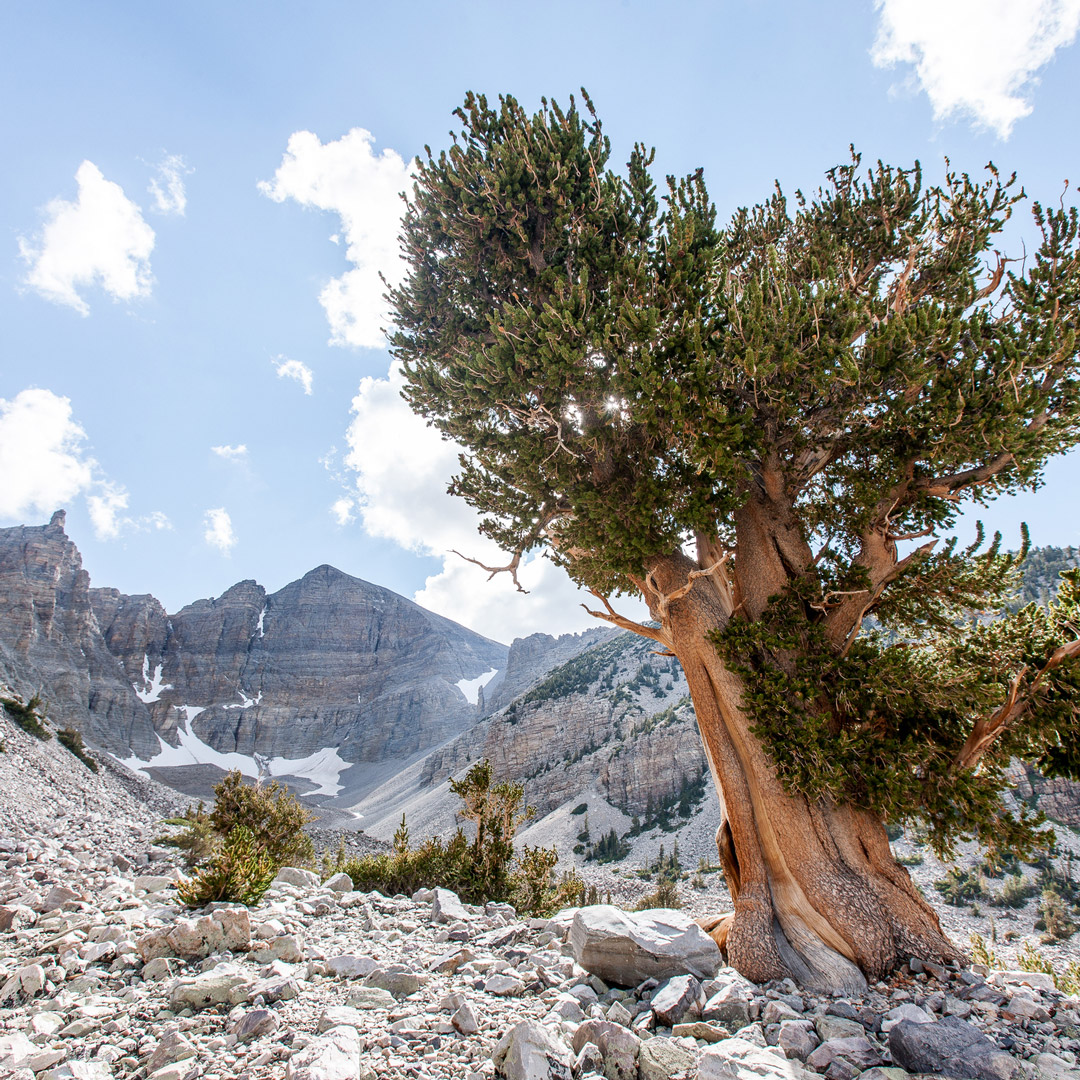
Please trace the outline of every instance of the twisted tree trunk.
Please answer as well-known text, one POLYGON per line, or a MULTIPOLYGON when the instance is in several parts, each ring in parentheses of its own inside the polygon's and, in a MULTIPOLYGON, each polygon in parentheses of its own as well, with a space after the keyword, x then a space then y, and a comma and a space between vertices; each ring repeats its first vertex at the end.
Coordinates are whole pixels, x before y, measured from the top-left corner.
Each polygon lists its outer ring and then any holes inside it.
POLYGON ((892 856, 883 823, 870 812, 786 794, 761 743, 750 731, 751 723, 742 705, 742 681, 725 667, 708 633, 727 624, 732 603, 713 579, 686 557, 678 554, 653 562, 646 591, 667 643, 681 663, 688 682, 702 740, 721 803, 722 823, 717 835, 719 854, 734 903, 734 913, 703 923, 726 952, 729 963, 754 982, 789 976, 810 988, 857 993, 910 956, 941 962, 961 955, 942 933, 939 919, 892 856))

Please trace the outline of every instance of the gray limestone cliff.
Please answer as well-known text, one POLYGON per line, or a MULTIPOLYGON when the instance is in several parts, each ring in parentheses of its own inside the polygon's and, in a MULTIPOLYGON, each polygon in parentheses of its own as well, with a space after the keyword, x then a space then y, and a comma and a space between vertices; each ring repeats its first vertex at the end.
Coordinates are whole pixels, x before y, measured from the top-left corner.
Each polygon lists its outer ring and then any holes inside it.
POLYGON ((158 746, 150 713, 133 691, 132 686, 101 636, 92 606, 89 579, 79 552, 64 532, 65 514, 58 510, 47 525, 0 529, 0 678, 25 699, 36 693, 42 697, 54 722, 61 727, 73 726, 83 732, 88 742, 114 752, 150 753, 158 746))
POLYGON ((78 728, 92 746, 155 765, 151 773, 168 782, 195 763, 233 767, 233 754, 253 763, 248 772, 289 776, 289 764, 330 749, 333 762, 351 766, 334 781, 354 798, 396 765, 461 734, 477 721, 479 712, 456 684, 506 667, 507 647, 432 613, 394 593, 323 565, 271 595, 254 581, 242 581, 215 599, 199 600, 170 616, 152 595, 127 596, 111 588, 92 588, 76 547, 64 532, 64 512, 58 512, 47 526, 0 529, 0 678, 26 697, 40 691, 54 723, 78 728))

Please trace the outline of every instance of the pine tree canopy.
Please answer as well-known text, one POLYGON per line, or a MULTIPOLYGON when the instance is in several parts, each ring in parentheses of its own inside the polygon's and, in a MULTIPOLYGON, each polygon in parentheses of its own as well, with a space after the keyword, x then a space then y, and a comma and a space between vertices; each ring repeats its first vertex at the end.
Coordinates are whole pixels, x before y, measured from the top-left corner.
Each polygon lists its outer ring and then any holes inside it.
POLYGON ((469 93, 449 149, 420 159, 401 238, 410 273, 390 297, 395 313, 394 354, 403 365, 410 405, 465 449, 450 489, 484 513, 482 531, 509 553, 512 574, 524 553, 540 548, 604 601, 621 592, 641 592, 659 617, 666 601, 650 575, 659 559, 680 559, 724 594, 729 618, 710 632, 728 667, 744 680, 747 706, 788 790, 850 802, 891 817, 923 816, 943 850, 959 835, 1017 847, 1031 842, 1035 823, 1003 818, 996 800, 1012 755, 1079 778, 1080 582, 1074 574, 1049 607, 1028 607, 991 622, 1017 591, 1017 557, 1001 554, 998 539, 963 550, 941 540, 965 505, 1038 485, 1046 461, 1080 442, 1080 259, 1076 208, 1031 204, 1037 247, 1010 259, 996 249, 1001 232, 1026 194, 991 164, 979 179, 947 169, 941 184, 926 184, 919 165, 864 167, 854 149, 814 193, 788 199, 780 189, 720 225, 701 172, 668 182, 661 198, 650 172, 654 155, 639 143, 623 171, 610 167, 610 144, 587 96, 565 108, 546 101, 533 116, 509 95, 496 105, 469 93))

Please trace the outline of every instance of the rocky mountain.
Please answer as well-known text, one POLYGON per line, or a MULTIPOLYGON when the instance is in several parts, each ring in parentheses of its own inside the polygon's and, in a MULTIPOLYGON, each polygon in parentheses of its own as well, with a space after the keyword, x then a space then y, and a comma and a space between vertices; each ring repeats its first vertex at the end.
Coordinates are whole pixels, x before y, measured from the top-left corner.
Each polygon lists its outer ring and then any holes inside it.
POLYGON ((396 594, 323 565, 271 595, 255 581, 240 582, 215 599, 197 601, 170 616, 152 595, 126 596, 113 589, 92 589, 78 551, 65 533, 63 511, 44 526, 0 530, 0 678, 25 697, 40 691, 56 724, 79 728, 87 742, 176 787, 199 795, 226 769, 285 777, 301 792, 353 800, 422 753, 467 730, 478 719, 478 687, 506 668, 507 648, 426 610, 396 594))
MULTIPOLYGON (((509 704, 418 761, 352 806, 363 818, 363 829, 375 836, 389 838, 404 812, 415 835, 443 832, 452 826, 456 802, 447 782, 477 760, 490 759, 499 778, 523 781, 527 801, 541 817, 588 801, 593 819, 599 815, 622 831, 635 815, 646 822, 680 801, 688 789, 700 800, 708 786, 703 781, 707 767, 681 667, 673 658, 656 656, 652 642, 626 633, 608 634, 539 679, 509 704)), ((513 642, 506 671, 521 669, 515 654, 520 649, 528 658, 537 645, 531 638, 513 642)))

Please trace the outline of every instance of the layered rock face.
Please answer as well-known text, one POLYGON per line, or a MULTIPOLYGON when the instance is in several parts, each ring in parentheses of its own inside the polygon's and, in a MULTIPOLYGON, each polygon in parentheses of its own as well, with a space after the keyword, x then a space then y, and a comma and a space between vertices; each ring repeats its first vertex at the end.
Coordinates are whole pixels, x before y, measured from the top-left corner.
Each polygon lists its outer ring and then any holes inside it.
POLYGON ((0 679, 26 699, 38 692, 57 726, 79 728, 88 742, 114 752, 153 753, 158 744, 149 710, 139 699, 99 631, 91 600, 90 583, 79 553, 64 531, 65 514, 58 510, 47 525, 0 530, 0 679))
MULTIPOLYGON (((676 799, 684 782, 696 782, 708 768, 681 670, 676 660, 655 656, 653 642, 626 633, 603 634, 598 644, 583 650, 539 680, 506 707, 425 756, 418 766, 373 792, 355 806, 364 816, 364 829, 378 836, 391 834, 404 811, 417 836, 449 828, 457 802, 443 782, 460 774, 477 760, 490 759, 498 778, 523 781, 526 800, 541 817, 590 790, 628 815, 643 815, 676 799)), ((516 650, 523 647, 529 653, 536 647, 533 638, 513 642, 506 671, 514 671, 516 650)))
POLYGON ((167 617, 153 598, 120 596, 111 590, 94 590, 94 606, 106 641, 148 704, 157 730, 168 738, 193 712, 192 727, 200 738, 218 750, 268 758, 302 758, 330 746, 349 762, 372 762, 405 757, 455 736, 476 721, 477 711, 455 684, 505 666, 507 648, 423 609, 398 595, 323 565, 272 595, 254 581, 242 581, 214 600, 200 600, 167 617))
POLYGON ((65 534, 62 511, 45 527, 0 530, 0 677, 25 697, 41 689, 53 721, 80 729, 88 742, 136 765, 143 763, 166 782, 177 779, 175 771, 201 764, 301 779, 297 787, 332 796, 344 788, 354 798, 388 771, 353 768, 351 781, 341 777, 352 766, 402 762, 467 730, 480 714, 456 684, 505 669, 508 649, 386 590, 323 565, 270 596, 254 581, 241 581, 216 599, 196 601, 170 617, 152 595, 128 596, 107 588, 91 589, 77 549, 65 534))

